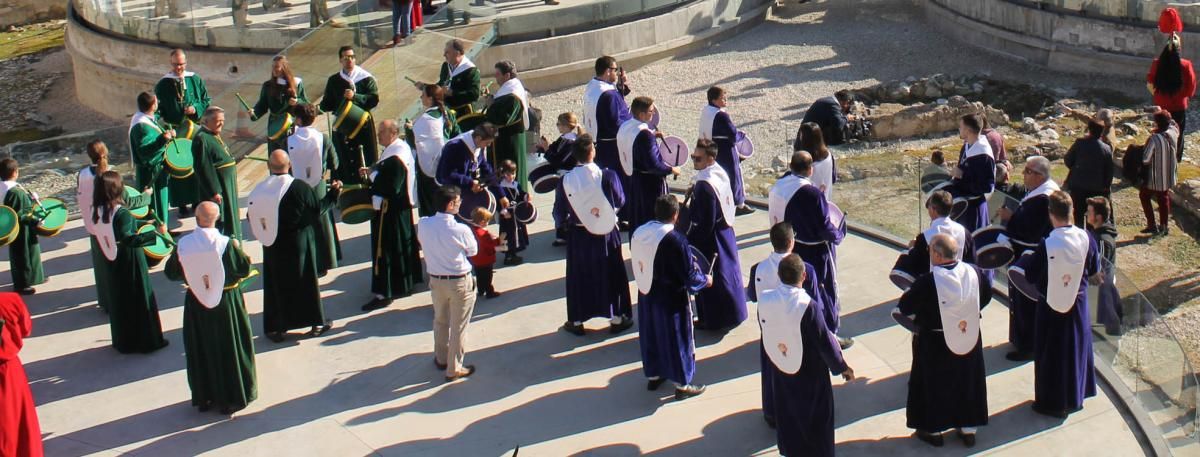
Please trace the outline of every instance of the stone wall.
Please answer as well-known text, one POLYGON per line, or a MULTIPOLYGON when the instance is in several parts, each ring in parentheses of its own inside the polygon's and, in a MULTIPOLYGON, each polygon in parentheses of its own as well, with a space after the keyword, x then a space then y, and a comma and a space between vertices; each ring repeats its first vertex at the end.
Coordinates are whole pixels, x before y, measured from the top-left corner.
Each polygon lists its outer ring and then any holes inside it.
POLYGON ((54 19, 60 19, 65 18, 66 10, 66 0, 47 1, 43 0, 0 0, 0 29, 6 29, 12 26, 17 26, 54 19))

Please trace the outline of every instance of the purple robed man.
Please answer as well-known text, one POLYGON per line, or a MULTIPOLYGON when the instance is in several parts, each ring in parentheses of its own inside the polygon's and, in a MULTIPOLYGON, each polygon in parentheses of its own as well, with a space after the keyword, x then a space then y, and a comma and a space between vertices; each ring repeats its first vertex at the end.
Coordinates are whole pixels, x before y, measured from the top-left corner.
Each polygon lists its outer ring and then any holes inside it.
POLYGON ((965 211, 955 217, 955 221, 965 227, 969 234, 988 225, 989 213, 986 196, 993 191, 995 180, 995 163, 990 145, 986 138, 980 135, 982 128, 981 115, 969 114, 960 118, 959 131, 964 143, 957 166, 952 172, 954 176, 950 190, 956 201, 965 201, 967 206, 965 211))
POLYGON ((665 176, 678 175, 680 170, 664 163, 660 155, 657 141, 663 134, 650 128, 647 124, 657 110, 651 97, 638 97, 633 100, 632 107, 633 118, 624 122, 617 133, 617 144, 621 163, 620 172, 626 175, 628 186, 624 188, 626 196, 630 226, 630 232, 655 218, 655 202, 659 197, 668 193, 665 176))
POLYGON ((747 311, 736 237, 732 227, 736 210, 729 184, 730 178, 716 162, 717 146, 710 140, 699 140, 696 147, 692 152, 692 160, 698 172, 691 193, 691 202, 689 206, 689 225, 683 228, 690 243, 712 262, 713 286, 702 291, 696 296, 697 328, 713 330, 729 329, 739 324, 747 318, 747 311))
POLYGON ((834 426, 835 412, 830 374, 840 375, 847 381, 854 380, 854 372, 844 361, 836 336, 826 327, 820 299, 809 295, 802 287, 806 275, 803 263, 797 255, 791 254, 781 259, 778 266, 779 286, 759 295, 758 318, 762 334, 761 342, 769 363, 764 365, 762 376, 770 376, 773 393, 772 408, 774 413, 779 453, 786 456, 833 456, 835 444, 834 426))
POLYGON ((1085 398, 1097 395, 1086 279, 1101 272, 1099 251, 1096 242, 1088 232, 1072 225, 1072 203, 1069 195, 1059 190, 1049 195, 1049 213, 1054 229, 1035 249, 1019 258, 1009 270, 1010 281, 1021 294, 1036 302, 1033 350, 1035 395, 1033 409, 1040 414, 1061 418, 1081 409, 1085 398))
POLYGON ((699 139, 709 139, 715 142, 718 148, 717 162, 729 175, 735 204, 739 210, 739 214, 746 214, 754 211, 745 205, 745 196, 740 163, 741 159, 734 146, 737 141, 738 131, 730 116, 725 110, 727 103, 726 92, 722 87, 714 86, 708 89, 707 94, 708 104, 702 109, 700 117, 699 134, 699 139))
POLYGON ((443 185, 455 185, 465 194, 486 188, 491 184, 494 189, 494 165, 487 160, 483 153, 493 142, 497 134, 496 128, 491 123, 485 123, 476 127, 473 131, 465 132, 444 145, 436 169, 437 182, 443 185))
MULTIPOLYGON (((805 151, 796 151, 793 155, 789 165, 790 173, 779 180, 770 190, 768 206, 770 224, 786 221, 791 224, 795 235, 794 252, 814 267, 817 281, 824 299, 823 305, 827 328, 836 334, 840 325, 840 310, 837 291, 835 246, 841 242, 845 235, 830 219, 829 206, 823 192, 808 179, 813 171, 811 155, 805 151)), ((838 338, 844 350, 853 342, 848 338, 838 338)))
POLYGON ((602 169, 594 163, 595 147, 589 134, 579 135, 574 145, 574 155, 579 165, 564 175, 557 190, 554 211, 568 228, 566 267, 567 322, 563 325, 563 330, 576 335, 584 335, 583 322, 596 317, 610 318, 610 331, 615 334, 627 329, 633 325, 631 300, 622 251, 621 237, 617 227, 617 210, 625 204, 624 192, 615 172, 602 169))
MULTIPOLYGON (((596 151, 595 163, 601 168, 616 171, 623 189, 629 187, 628 177, 622 172, 617 144, 617 135, 621 125, 633 117, 624 99, 629 92, 624 72, 618 65, 615 59, 609 56, 602 56, 595 61, 595 77, 586 86, 583 99, 584 109, 584 125, 589 134, 593 135, 596 151)), ((628 220, 628 209, 622 207, 619 216, 622 220, 628 220)))
POLYGON ((901 297, 891 315, 903 326, 913 333, 913 355, 908 385, 907 409, 907 426, 917 430, 917 438, 937 447, 944 445, 943 431, 954 428, 962 441, 969 447, 975 446, 976 427, 988 424, 986 375, 980 326, 981 310, 991 299, 991 280, 981 269, 958 259, 962 254, 957 240, 950 233, 938 233, 930 237, 926 255, 931 265, 901 297))
MULTIPOLYGON (((1014 213, 1005 208, 1000 209, 1000 219, 1006 222, 1006 235, 1014 253, 1014 259, 1020 259, 1025 252, 1033 250, 1053 229, 1048 213, 1049 195, 1059 190, 1059 186, 1050 178, 1050 162, 1045 158, 1037 155, 1027 158, 1023 176, 1024 184, 1029 190, 1014 213)), ((1036 302, 1019 293, 1010 282, 1009 296, 1010 304, 1009 342, 1015 347, 1006 357, 1010 360, 1019 361, 1030 360, 1033 349, 1036 302)))
POLYGON ((668 379, 674 383, 676 400, 680 400, 703 393, 705 386, 692 384, 695 368, 694 338, 689 294, 694 294, 709 285, 710 278, 706 273, 707 265, 702 265, 692 256, 686 237, 674 228, 679 210, 678 200, 672 195, 664 195, 655 201, 655 219, 639 227, 631 237, 631 260, 638 291, 638 309, 639 337, 644 373, 648 379, 648 390, 655 390, 668 379))

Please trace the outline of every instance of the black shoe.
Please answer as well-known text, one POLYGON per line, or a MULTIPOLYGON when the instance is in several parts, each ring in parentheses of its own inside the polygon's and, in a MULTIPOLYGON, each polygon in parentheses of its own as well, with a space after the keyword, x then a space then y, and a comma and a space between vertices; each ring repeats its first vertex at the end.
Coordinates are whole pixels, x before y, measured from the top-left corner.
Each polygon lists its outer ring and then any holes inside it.
POLYGON ((970 434, 964 433, 961 429, 957 431, 957 435, 962 441, 966 447, 970 448, 975 446, 976 442, 976 434, 972 433, 970 434))
POLYGON ((771 429, 775 429, 777 428, 777 424, 775 418, 772 416, 765 416, 764 414, 764 420, 771 429))
POLYGON ((245 408, 245 404, 241 406, 225 406, 220 409, 220 414, 229 416, 245 408))
POLYGON ((747 215, 754 213, 756 210, 748 205, 744 205, 735 209, 735 215, 737 216, 747 215))
POLYGON ((633 326, 634 323, 632 317, 624 316, 620 324, 610 324, 610 330, 609 328, 611 334, 618 334, 623 332, 633 326))
POLYGON ((1139 233, 1144 234, 1155 234, 1159 232, 1159 229, 1155 226, 1148 226, 1140 231, 1139 233))
POLYGON ((313 326, 311 330, 308 334, 313 337, 317 337, 322 335, 328 332, 333 327, 332 322, 326 322, 325 324, 318 326, 313 326))
POLYGON ((1169 226, 1162 226, 1158 232, 1157 235, 1162 236, 1167 236, 1169 233, 1169 226))
POLYGON ((211 402, 206 402, 202 404, 197 406, 199 412, 207 412, 211 410, 212 404, 211 402))
POLYGON ((658 389, 667 379, 661 377, 657 379, 652 379, 648 380, 647 386, 647 390, 654 391, 658 389))
POLYGON ((853 346, 855 342, 852 338, 844 338, 839 336, 836 337, 841 350, 846 350, 853 346))
POLYGON ((927 443, 935 447, 944 447, 944 437, 940 434, 935 435, 930 433, 924 432, 918 430, 915 435, 918 439, 927 443))
POLYGON ((484 294, 485 298, 489 299, 498 297, 502 294, 498 292, 493 290, 494 291, 489 291, 485 293, 484 294))
POLYGON ((436 368, 443 371, 447 368, 447 364, 443 363, 439 363, 435 357, 433 361, 434 364, 436 368))
POLYGON ((555 247, 566 246, 567 242, 565 239, 557 238, 552 242, 552 246, 555 247))
POLYGON ((281 343, 285 341, 285 334, 282 332, 268 332, 266 335, 270 340, 276 343, 281 343))
POLYGON ((707 386, 701 385, 688 385, 681 387, 676 387, 675 392, 675 400, 678 401, 697 396, 705 392, 707 386))
POLYGON ((504 265, 509 266, 514 266, 519 265, 523 263, 523 258, 519 256, 515 255, 506 255, 504 261, 503 260, 504 265))
POLYGON ((1008 352, 1005 357, 1006 359, 1011 361, 1022 362, 1032 360, 1031 354, 1025 352, 1015 351, 1008 352))
POLYGON ((452 382, 461 379, 466 378, 472 375, 476 372, 475 366, 471 365, 466 365, 463 367, 467 370, 452 376, 446 376, 445 379, 448 382, 452 382))
POLYGON ((582 324, 577 325, 570 322, 563 323, 562 330, 567 332, 579 336, 584 336, 586 333, 582 324))
POLYGON ((32 287, 28 287, 17 291, 21 295, 32 295, 36 293, 36 289, 32 287))
POLYGON ((1067 411, 1059 410, 1050 410, 1039 406, 1038 404, 1034 403, 1031 408, 1037 413, 1043 415, 1060 419, 1065 419, 1069 415, 1067 411))
POLYGON ((368 312, 386 307, 392 303, 392 299, 385 299, 375 298, 361 307, 361 311, 368 312))

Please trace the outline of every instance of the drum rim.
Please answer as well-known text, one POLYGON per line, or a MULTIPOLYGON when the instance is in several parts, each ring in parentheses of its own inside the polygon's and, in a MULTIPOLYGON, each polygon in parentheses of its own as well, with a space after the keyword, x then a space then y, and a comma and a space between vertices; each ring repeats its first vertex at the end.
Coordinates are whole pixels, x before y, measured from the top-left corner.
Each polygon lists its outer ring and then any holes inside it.
MULTIPOLYGON (((160 260, 169 256, 173 249, 169 246, 159 237, 153 244, 147 245, 142 247, 144 254, 148 257, 160 260), (153 248, 160 245, 163 246, 166 252, 160 255, 156 251, 152 251, 153 248)), ((144 224, 138 229, 137 233, 139 234, 152 232, 152 231, 156 230, 154 224, 144 224)))
POLYGON ((364 204, 357 204, 349 206, 345 208, 340 209, 340 214, 344 220, 347 213, 353 213, 367 211, 374 212, 374 206, 368 202, 364 204))
POLYGON ((285 133, 290 129, 294 122, 291 114, 284 112, 284 119, 283 123, 277 131, 269 134, 269 139, 273 141, 278 140, 285 133))
POLYGON ((536 206, 529 202, 521 202, 514 206, 513 213, 514 218, 519 222, 525 224, 529 224, 536 220, 539 212, 536 206), (529 218, 522 219, 517 217, 516 208, 523 205, 527 205, 532 208, 532 212, 529 218))
POLYGON ((18 236, 20 227, 19 219, 16 213, 12 208, 5 205, 0 205, 0 213, 10 214, 14 223, 12 229, 7 233, 0 236, 0 240, 8 240, 9 243, 18 236))
MULTIPOLYGON (((554 189, 543 191, 536 191, 539 184, 552 178, 561 181, 561 177, 556 174, 552 173, 538 178, 539 179, 534 180, 533 185, 535 192, 542 194, 549 193, 554 191, 554 189)), ((554 186, 557 188, 557 185, 554 186)))
MULTIPOLYGON (((66 202, 56 197, 49 197, 41 200, 43 209, 47 206, 47 202, 56 202, 60 205, 59 207, 63 215, 62 220, 57 226, 52 226, 44 225, 46 218, 39 222, 38 226, 39 230, 52 231, 56 234, 65 226, 69 218, 66 202)), ((46 235, 50 237, 54 235, 46 235)))

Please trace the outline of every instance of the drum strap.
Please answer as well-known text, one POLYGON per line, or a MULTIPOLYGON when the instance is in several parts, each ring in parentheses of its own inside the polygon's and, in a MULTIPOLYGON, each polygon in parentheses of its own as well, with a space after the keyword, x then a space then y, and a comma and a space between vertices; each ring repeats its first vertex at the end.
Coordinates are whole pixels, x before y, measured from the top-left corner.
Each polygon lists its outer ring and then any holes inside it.
POLYGON ((384 199, 381 205, 379 221, 377 231, 378 235, 376 241, 374 261, 374 273, 379 275, 379 269, 380 261, 383 256, 382 245, 382 241, 384 237, 383 228, 384 221, 389 207, 389 200, 384 199))

